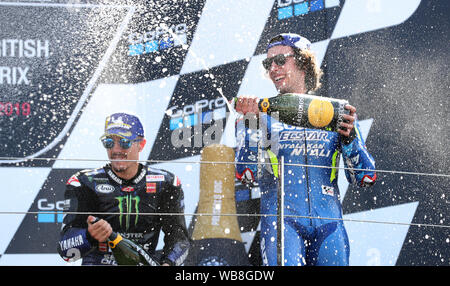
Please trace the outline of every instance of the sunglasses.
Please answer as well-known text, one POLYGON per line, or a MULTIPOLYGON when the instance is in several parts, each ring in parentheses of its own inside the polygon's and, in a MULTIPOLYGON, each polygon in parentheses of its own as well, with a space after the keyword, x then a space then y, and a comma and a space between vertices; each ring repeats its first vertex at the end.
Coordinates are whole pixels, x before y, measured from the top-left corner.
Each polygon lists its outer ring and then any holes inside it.
POLYGON ((279 66, 283 66, 286 62, 288 57, 292 57, 295 55, 291 54, 281 54, 274 56, 263 60, 262 63, 265 69, 268 70, 271 68, 272 64, 272 62, 276 62, 274 63, 279 66))
MULTIPOLYGON (((119 141, 119 144, 122 149, 129 149, 132 145, 134 142, 138 142, 142 140, 141 139, 131 140, 123 138, 122 137, 119 141)), ((103 145, 106 149, 110 149, 114 147, 115 143, 114 139, 108 137, 101 140, 103 144, 103 145)))

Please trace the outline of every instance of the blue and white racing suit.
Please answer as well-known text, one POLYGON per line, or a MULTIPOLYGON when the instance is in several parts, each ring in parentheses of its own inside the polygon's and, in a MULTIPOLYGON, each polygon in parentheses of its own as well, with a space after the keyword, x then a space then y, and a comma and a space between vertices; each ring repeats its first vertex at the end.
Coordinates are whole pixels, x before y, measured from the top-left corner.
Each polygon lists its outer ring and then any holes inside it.
POLYGON ((337 165, 342 154, 345 167, 345 174, 348 181, 363 187, 372 185, 376 181, 375 162, 367 150, 359 129, 359 124, 355 120, 354 127, 354 139, 349 142, 336 132, 294 126, 282 123, 270 116, 261 113, 257 128, 252 128, 244 123, 247 120, 237 120, 236 125, 237 148, 236 153, 236 176, 246 184, 258 182, 261 192, 261 213, 270 215, 261 217, 261 252, 264 265, 277 265, 277 194, 280 175, 284 175, 284 210, 285 220, 284 265, 349 265, 349 243, 342 219, 342 212, 337 181, 338 170, 337 165), (278 163, 282 155, 284 159, 284 174, 279 174, 278 163))

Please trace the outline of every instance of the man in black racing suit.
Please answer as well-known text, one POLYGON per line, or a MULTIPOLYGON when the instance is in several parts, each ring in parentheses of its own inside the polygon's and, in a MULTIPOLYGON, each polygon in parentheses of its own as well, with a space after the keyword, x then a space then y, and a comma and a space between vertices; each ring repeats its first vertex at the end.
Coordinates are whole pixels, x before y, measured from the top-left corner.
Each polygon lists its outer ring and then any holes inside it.
POLYGON ((178 177, 167 171, 144 166, 137 161, 145 143, 143 127, 139 120, 136 116, 124 113, 116 113, 106 118, 105 133, 101 138, 102 142, 106 149, 111 162, 103 167, 97 169, 80 171, 74 175, 67 181, 65 194, 65 213, 60 240, 57 246, 58 251, 65 261, 72 261, 82 258, 82 265, 117 265, 114 257, 106 242, 107 239, 113 230, 121 235, 138 243, 150 254, 154 254, 159 238, 160 231, 164 231, 164 245, 160 261, 161 265, 181 265, 186 257, 190 246, 184 215, 177 215, 184 213, 184 195, 178 177), (102 219, 92 225, 95 217, 102 219), (175 215, 159 215, 162 213, 167 213, 175 215))

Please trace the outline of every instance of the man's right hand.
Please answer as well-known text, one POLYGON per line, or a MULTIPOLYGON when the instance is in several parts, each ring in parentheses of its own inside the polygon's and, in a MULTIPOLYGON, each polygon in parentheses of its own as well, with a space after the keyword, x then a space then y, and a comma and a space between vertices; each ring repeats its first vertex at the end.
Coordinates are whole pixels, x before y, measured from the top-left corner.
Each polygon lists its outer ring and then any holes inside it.
POLYGON ((254 114, 258 116, 260 111, 259 110, 258 106, 259 98, 255 96, 251 95, 244 95, 238 97, 236 102, 235 103, 235 110, 240 113, 244 114, 250 113, 254 114))
POLYGON ((106 221, 102 219, 94 223, 95 219, 97 219, 93 216, 89 216, 87 220, 88 226, 88 231, 92 238, 93 238, 100 242, 104 242, 108 239, 112 232, 112 228, 110 224, 106 221))

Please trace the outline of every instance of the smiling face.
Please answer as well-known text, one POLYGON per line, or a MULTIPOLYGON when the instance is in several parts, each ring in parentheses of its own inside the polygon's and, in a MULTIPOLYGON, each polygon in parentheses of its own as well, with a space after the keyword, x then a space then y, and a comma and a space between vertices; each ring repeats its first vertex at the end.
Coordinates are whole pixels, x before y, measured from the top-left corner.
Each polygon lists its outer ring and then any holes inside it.
MULTIPOLYGON (((306 93, 305 80, 305 72, 299 68, 296 64, 294 57, 287 57, 286 63, 282 66, 278 66, 274 61, 268 71, 269 76, 280 94, 287 93, 306 93)), ((279 45, 273 47, 269 49, 267 54, 267 58, 270 58, 280 54, 295 54, 292 48, 288 46, 279 45)))

